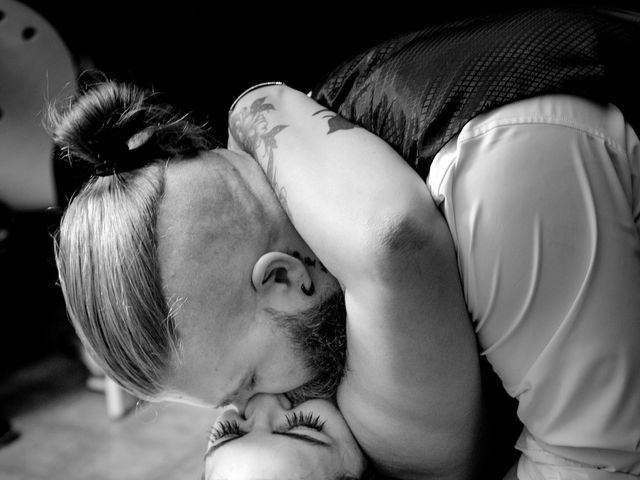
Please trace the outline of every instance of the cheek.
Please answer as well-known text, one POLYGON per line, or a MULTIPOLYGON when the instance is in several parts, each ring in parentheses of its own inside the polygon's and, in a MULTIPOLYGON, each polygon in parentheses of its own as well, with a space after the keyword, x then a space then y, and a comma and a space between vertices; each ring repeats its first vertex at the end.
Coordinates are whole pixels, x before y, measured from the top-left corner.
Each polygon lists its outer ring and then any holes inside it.
POLYGON ((304 412, 312 412, 318 415, 325 421, 324 432, 331 437, 336 444, 340 446, 339 450, 341 461, 347 471, 358 478, 364 469, 366 464, 364 455, 343 416, 333 403, 326 400, 319 399, 316 399, 305 402, 297 407, 304 412))
POLYGON ((295 350, 286 336, 275 332, 270 332, 268 338, 262 337, 262 341, 259 347, 259 358, 255 358, 257 362, 257 390, 266 393, 283 393, 297 388, 312 379, 311 375, 305 363, 304 356, 295 350))
POLYGON ((204 402, 209 405, 214 405, 222 400, 222 396, 230 393, 240 379, 253 365, 252 349, 241 338, 233 339, 227 336, 225 343, 217 336, 208 337, 204 334, 199 337, 192 335, 187 338, 182 334, 183 342, 181 356, 172 362, 172 368, 168 380, 172 389, 190 399, 189 402, 204 402))

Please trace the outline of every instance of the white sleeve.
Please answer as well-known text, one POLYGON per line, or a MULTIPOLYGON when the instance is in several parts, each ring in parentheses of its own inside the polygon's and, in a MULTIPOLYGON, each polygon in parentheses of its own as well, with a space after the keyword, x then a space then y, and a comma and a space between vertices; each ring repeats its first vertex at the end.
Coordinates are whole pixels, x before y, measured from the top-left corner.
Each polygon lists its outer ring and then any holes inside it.
POLYGON ((480 345, 508 392, 519 400, 518 415, 537 445, 545 452, 593 468, 640 475, 640 260, 638 180, 639 151, 638 139, 615 106, 602 106, 573 97, 549 95, 512 104, 475 119, 436 157, 427 183, 446 218, 454 238, 466 298, 480 345))

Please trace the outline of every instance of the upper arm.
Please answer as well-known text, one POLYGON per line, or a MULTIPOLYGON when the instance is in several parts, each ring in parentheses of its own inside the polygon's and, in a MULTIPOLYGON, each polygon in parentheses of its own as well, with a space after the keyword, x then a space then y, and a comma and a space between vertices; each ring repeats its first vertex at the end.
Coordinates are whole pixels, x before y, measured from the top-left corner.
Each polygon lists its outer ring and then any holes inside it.
POLYGON ((380 458, 406 455, 419 465, 463 457, 469 453, 471 437, 460 433, 476 426, 479 397, 479 379, 477 350, 461 291, 453 247, 447 226, 432 199, 424 182, 385 142, 359 127, 354 127, 300 93, 284 87, 271 87, 254 91, 239 103, 229 122, 235 141, 258 160, 285 205, 294 225, 322 262, 344 285, 347 311, 348 373, 341 386, 340 407, 366 452, 380 458), (263 130, 249 138, 245 133, 248 118, 263 130))
POLYGON ((406 237, 403 231, 421 228, 428 232, 428 216, 437 213, 424 183, 385 142, 361 128, 354 126, 301 93, 284 86, 272 86, 256 90, 241 99, 230 117, 230 133, 234 144, 251 153, 261 165, 296 229, 328 268, 347 287, 359 284, 379 272, 386 272, 402 249, 397 249, 396 237, 406 237))
POLYGON ((398 275, 395 282, 366 283, 357 293, 345 292, 348 316, 348 372, 340 387, 338 398, 340 409, 365 452, 380 462, 391 466, 395 463, 423 470, 425 474, 440 476, 449 469, 462 469, 469 465, 474 451, 474 431, 478 426, 480 410, 480 391, 478 354, 475 337, 466 310, 455 263, 455 253, 435 240, 440 235, 446 238, 448 232, 443 221, 434 237, 424 243, 424 249, 411 248, 411 258, 402 267, 402 275, 398 275))

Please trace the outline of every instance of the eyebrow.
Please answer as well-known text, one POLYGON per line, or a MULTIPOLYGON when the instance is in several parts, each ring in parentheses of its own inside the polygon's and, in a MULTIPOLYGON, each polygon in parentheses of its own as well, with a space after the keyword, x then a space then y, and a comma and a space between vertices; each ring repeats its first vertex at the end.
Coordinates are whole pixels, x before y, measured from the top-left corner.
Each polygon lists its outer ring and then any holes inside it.
MULTIPOLYGON (((314 446, 331 447, 331 444, 307 435, 291 432, 283 432, 275 431, 271 434, 285 436, 296 440, 301 441, 314 446)), ((233 437, 210 447, 205 454, 204 458, 205 460, 214 454, 213 453, 223 446, 237 439, 242 438, 241 436, 237 437, 233 437)))

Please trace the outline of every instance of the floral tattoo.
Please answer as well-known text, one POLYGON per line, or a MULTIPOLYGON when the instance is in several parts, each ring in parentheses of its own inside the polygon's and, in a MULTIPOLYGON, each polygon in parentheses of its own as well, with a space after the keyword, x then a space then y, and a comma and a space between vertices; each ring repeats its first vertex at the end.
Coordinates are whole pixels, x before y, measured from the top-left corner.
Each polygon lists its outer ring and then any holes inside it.
POLYGON ((253 155, 267 158, 267 165, 266 174, 284 210, 289 214, 286 189, 278 185, 276 176, 277 170, 274 159, 274 150, 278 147, 274 137, 288 125, 277 125, 270 129, 266 118, 265 113, 276 109, 273 105, 266 102, 266 97, 257 98, 249 107, 243 107, 229 117, 229 128, 234 139, 242 149, 253 155))
MULTIPOLYGON (((265 158, 267 162, 266 174, 279 201, 286 213, 290 216, 287 201, 287 193, 285 188, 277 184, 277 169, 273 151, 277 148, 276 135, 285 129, 287 125, 279 125, 269 128, 266 114, 276 108, 270 103, 266 102, 266 97, 260 97, 253 101, 249 107, 243 107, 232 113, 229 118, 229 127, 231 135, 241 149, 251 154, 256 158, 265 158)), ((327 123, 329 128, 327 135, 340 130, 347 130, 357 127, 328 109, 322 109, 312 114, 314 116, 322 114, 322 119, 328 119, 327 123)))

